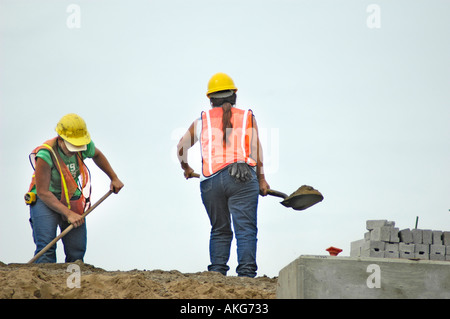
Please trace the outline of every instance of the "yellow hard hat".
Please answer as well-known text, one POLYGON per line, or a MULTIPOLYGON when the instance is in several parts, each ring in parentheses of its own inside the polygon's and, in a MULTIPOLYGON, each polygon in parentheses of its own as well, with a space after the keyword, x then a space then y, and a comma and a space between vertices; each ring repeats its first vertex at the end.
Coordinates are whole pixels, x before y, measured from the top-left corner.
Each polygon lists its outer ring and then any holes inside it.
POLYGON ((61 119, 57 124, 56 129, 55 129, 59 136, 71 144, 77 146, 81 146, 89 144, 91 140, 85 121, 81 117, 76 114, 71 113, 64 116, 61 119))
POLYGON ((208 83, 208 89, 206 95, 209 97, 210 94, 216 92, 227 90, 232 90, 236 93, 237 89, 231 77, 224 73, 215 73, 211 78, 208 83))

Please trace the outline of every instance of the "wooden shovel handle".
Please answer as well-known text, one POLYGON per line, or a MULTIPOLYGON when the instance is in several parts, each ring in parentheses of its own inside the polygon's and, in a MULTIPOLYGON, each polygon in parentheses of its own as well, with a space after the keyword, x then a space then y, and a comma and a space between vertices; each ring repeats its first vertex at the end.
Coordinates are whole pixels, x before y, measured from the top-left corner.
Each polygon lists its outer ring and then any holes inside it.
POLYGON ((276 190, 270 189, 268 189, 267 192, 267 194, 272 196, 279 197, 283 198, 284 199, 288 197, 288 195, 282 192, 276 190))

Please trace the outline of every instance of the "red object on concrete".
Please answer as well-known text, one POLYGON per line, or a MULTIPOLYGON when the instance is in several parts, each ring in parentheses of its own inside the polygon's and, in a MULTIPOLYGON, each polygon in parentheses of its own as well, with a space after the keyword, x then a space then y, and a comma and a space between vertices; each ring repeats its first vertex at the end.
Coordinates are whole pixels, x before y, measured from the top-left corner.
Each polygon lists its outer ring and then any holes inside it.
POLYGON ((325 250, 328 251, 331 256, 337 256, 341 251, 342 253, 342 249, 331 246, 327 249, 325 250))

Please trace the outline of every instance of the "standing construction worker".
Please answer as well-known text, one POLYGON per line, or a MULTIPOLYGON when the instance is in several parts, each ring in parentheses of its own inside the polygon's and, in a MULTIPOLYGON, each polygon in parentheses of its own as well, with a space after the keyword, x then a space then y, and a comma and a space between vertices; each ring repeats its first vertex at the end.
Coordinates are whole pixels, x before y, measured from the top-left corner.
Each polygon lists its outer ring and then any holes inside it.
MULTIPOLYGON (((30 155, 30 161, 35 171, 28 192, 25 197, 26 201, 30 206, 30 221, 33 233, 33 238, 36 245, 35 255, 50 243, 56 236, 57 227, 59 226, 62 232, 71 223, 75 228, 62 239, 64 245, 65 261, 72 262, 83 259, 86 251, 87 233, 85 221, 81 216, 90 205, 89 200, 91 187, 90 182, 90 174, 84 162, 84 158, 92 158, 94 162, 111 180, 110 189, 117 194, 124 185, 119 179, 102 152, 96 147, 91 139, 84 121, 81 117, 75 114, 67 114, 57 123, 56 130, 58 136, 51 139, 34 149, 30 155)), ((56 263, 56 245, 54 245, 35 261, 39 263, 56 263)))
POLYGON ((210 79, 206 95, 210 99, 211 109, 201 113, 201 117, 193 122, 178 144, 177 154, 186 178, 196 177, 194 171, 187 162, 188 151, 199 139, 202 158, 202 173, 200 177, 201 197, 211 223, 210 246, 210 259, 211 263, 208 267, 208 271, 216 271, 225 275, 229 269, 227 265, 233 234, 231 226, 232 221, 237 243, 238 265, 236 269, 238 276, 255 277, 257 269, 256 259, 257 237, 257 216, 258 194, 266 196, 269 186, 265 179, 263 169, 262 150, 259 139, 256 120, 251 110, 243 110, 235 107, 237 89, 233 81, 227 74, 217 73, 210 79))

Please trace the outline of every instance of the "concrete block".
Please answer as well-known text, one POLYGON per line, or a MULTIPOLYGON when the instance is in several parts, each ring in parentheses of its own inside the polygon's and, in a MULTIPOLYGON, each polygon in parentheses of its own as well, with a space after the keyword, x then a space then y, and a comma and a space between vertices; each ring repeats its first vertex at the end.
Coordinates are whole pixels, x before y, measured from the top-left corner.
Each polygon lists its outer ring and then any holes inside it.
POLYGON ((422 230, 422 244, 431 245, 433 239, 432 230, 422 230))
POLYGON ((384 258, 400 258, 400 254, 399 251, 385 251, 384 254, 384 258))
POLYGON ((385 251, 384 258, 399 258, 399 244, 397 243, 386 243, 385 247, 385 251))
POLYGON ((371 230, 371 241, 380 241, 389 242, 390 240, 390 231, 391 227, 385 226, 381 226, 383 227, 376 227, 371 230))
POLYGON ((415 244, 409 244, 400 242, 399 245, 399 257, 401 258, 405 258, 410 259, 415 258, 415 244))
POLYGON ((366 232, 364 234, 364 239, 366 240, 370 240, 370 231, 366 232))
POLYGON ((408 259, 415 259, 414 254, 414 253, 412 254, 408 252, 401 252, 400 250, 399 254, 399 258, 408 259))
POLYGON ((432 244, 434 245, 430 245, 430 260, 445 260, 446 250, 446 246, 444 245, 436 245, 432 244))
POLYGON ((443 234, 442 238, 443 240, 443 244, 447 246, 449 246, 450 244, 450 231, 444 231, 443 234))
POLYGON ((414 229, 412 230, 413 240, 414 244, 422 244, 422 242, 423 234, 421 229, 414 229))
POLYGON ((411 244, 400 242, 399 245, 399 251, 402 252, 408 252, 412 254, 412 257, 414 257, 415 248, 415 244, 409 243, 411 244))
POLYGON ((429 259, 430 260, 434 260, 445 261, 446 259, 446 255, 434 254, 430 254, 429 259))
POLYGON ((413 246, 411 250, 399 250, 399 258, 413 259, 415 258, 414 245, 415 244, 408 244, 413 246))
POLYGON ((361 257, 372 257, 383 258, 384 256, 385 242, 379 241, 365 241, 365 242, 361 248, 361 257))
POLYGON ((399 233, 399 228, 393 227, 390 230, 390 240, 388 240, 392 243, 398 243, 400 242, 399 233))
POLYGON ((386 243, 385 245, 385 249, 383 250, 390 252, 394 252, 399 251, 399 243, 386 243))
POLYGON ((446 246, 444 245, 436 245, 432 244, 434 245, 430 245, 430 253, 437 254, 445 255, 446 253, 446 246))
POLYGON ((359 240, 351 242, 350 252, 350 256, 353 257, 360 257, 361 255, 361 251, 362 247, 366 241, 365 239, 360 239, 362 240, 359 240))
POLYGON ((387 221, 386 224, 386 226, 395 227, 395 221, 387 221))
POLYGON ((429 249, 430 245, 424 244, 415 244, 415 256, 413 256, 417 259, 421 259, 428 260, 429 258, 429 249))
POLYGON ((369 230, 374 230, 372 229, 381 227, 386 226, 386 225, 388 221, 386 220, 367 220, 366 223, 366 229, 369 230))
POLYGON ((447 245, 446 248, 446 255, 450 255, 450 245, 447 245))
POLYGON ((438 230, 434 230, 432 233, 432 237, 433 243, 431 244, 436 245, 443 245, 443 239, 442 241, 443 232, 438 230))
POLYGON ((416 261, 405 259, 365 258, 361 257, 356 258, 333 256, 300 256, 279 271, 276 295, 278 299, 401 299, 450 299, 450 261, 434 261, 424 260, 416 261))
POLYGON ((412 243, 414 242, 413 238, 413 234, 409 228, 398 231, 400 232, 399 233, 399 237, 401 242, 408 243, 412 243))

